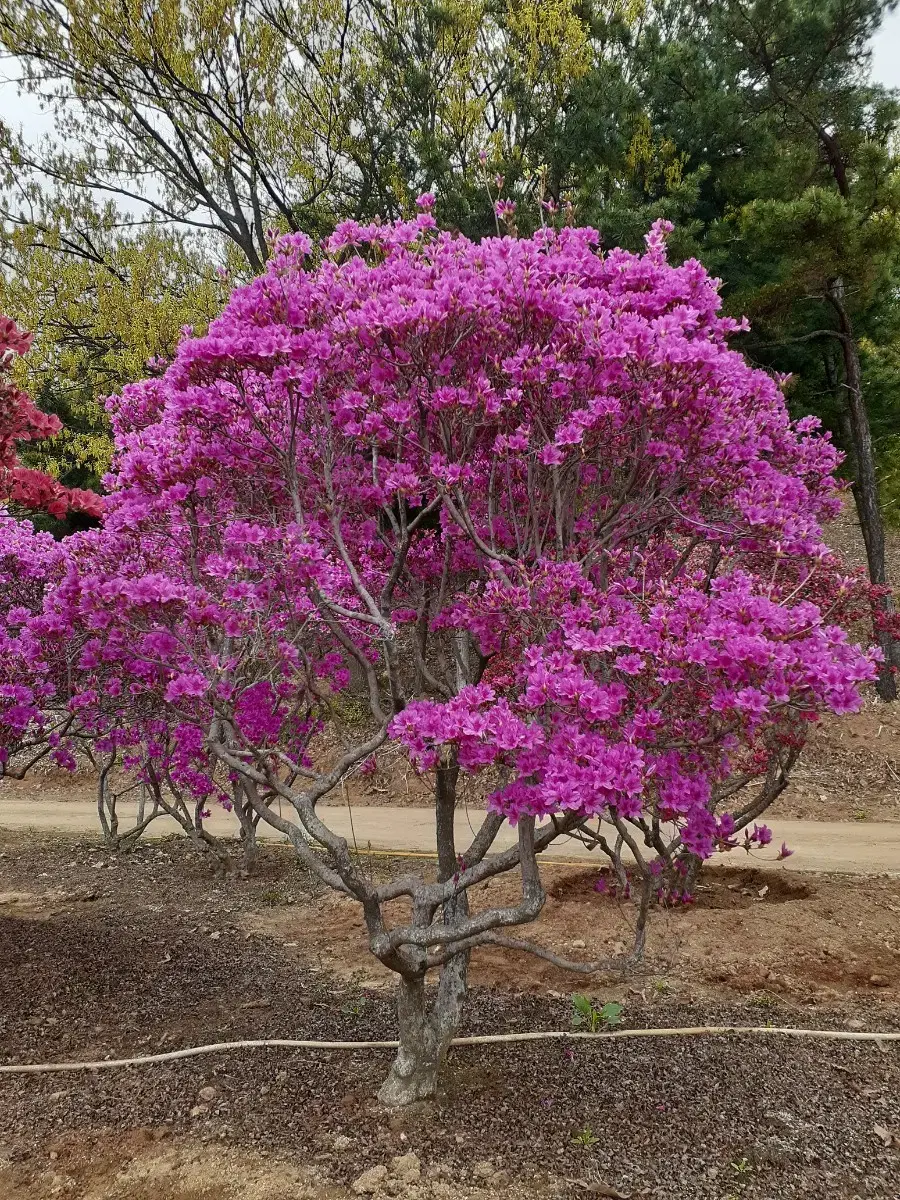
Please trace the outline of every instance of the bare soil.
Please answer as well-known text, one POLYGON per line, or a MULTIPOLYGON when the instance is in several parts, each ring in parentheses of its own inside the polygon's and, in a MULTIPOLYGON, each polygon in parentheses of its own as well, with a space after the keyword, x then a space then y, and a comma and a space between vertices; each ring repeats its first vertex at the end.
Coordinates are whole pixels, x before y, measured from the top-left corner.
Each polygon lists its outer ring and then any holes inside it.
MULTIPOLYGON (((802 1007, 864 995, 881 1004, 900 1007, 900 879, 807 875, 753 867, 709 869, 691 907, 656 911, 650 923, 644 964, 625 980, 614 974, 580 977, 528 954, 483 947, 472 957, 471 978, 476 985, 540 994, 566 995, 573 990, 618 999, 642 993, 644 999, 662 994, 690 1003, 747 997, 763 1012, 783 997, 802 1007)), ((306 967, 324 968, 340 979, 371 989, 391 986, 392 974, 369 953, 358 904, 329 891, 297 905, 276 887, 266 894, 267 909, 245 912, 239 919, 240 928, 272 938, 306 967)), ((619 955, 632 946, 634 907, 596 893, 597 870, 547 862, 542 867, 548 899, 539 920, 526 931, 529 939, 571 960, 593 964, 619 955)), ((516 875, 490 881, 472 897, 473 911, 515 903, 519 884, 516 875)), ((399 900, 386 908, 398 922, 408 917, 407 906, 399 900)))
POLYGON ((857 714, 841 718, 827 717, 815 728, 791 777, 791 784, 768 812, 768 816, 817 820, 900 821, 900 707, 881 703, 869 696, 863 710, 857 714))
MULTIPOLYGON (((631 1195, 664 1200, 896 1199, 899 1175, 900 1051, 892 1044, 706 1038, 674 1041, 551 1043, 458 1049, 453 1054, 446 1098, 394 1115, 371 1099, 388 1066, 389 1052, 249 1051, 152 1067, 80 1074, 0 1077, 0 1196, 5 1200, 288 1200, 341 1200, 366 1168, 385 1166, 381 1194, 417 1200, 631 1195), (412 1151, 422 1172, 402 1170, 393 1160, 412 1151)), ((395 1028, 391 998, 364 951, 354 915, 322 892, 282 849, 266 846, 256 879, 219 883, 183 841, 144 846, 121 859, 86 841, 0 836, 0 1062, 117 1056, 242 1037, 390 1038, 395 1028)), ((602 977, 591 986, 528 958, 478 955, 465 1033, 569 1027, 573 989, 622 999, 626 1024, 656 1026, 711 1023, 900 1029, 900 882, 743 871, 713 872, 696 907, 657 916, 647 970, 633 979, 602 977)), ((592 874, 562 865, 548 870, 549 904, 534 933, 555 949, 586 959, 627 939, 627 913, 592 891, 592 874)))

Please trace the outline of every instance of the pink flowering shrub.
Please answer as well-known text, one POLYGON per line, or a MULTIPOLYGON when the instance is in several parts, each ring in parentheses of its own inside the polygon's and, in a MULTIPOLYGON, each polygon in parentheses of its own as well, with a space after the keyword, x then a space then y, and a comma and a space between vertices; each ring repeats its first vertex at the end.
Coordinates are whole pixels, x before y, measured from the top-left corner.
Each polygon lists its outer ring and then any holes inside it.
MULTIPOLYGON (((727 341, 741 326, 719 315, 718 289, 699 263, 668 264, 663 223, 649 233, 646 254, 599 253, 594 231, 575 228, 473 242, 436 231, 426 196, 414 221, 340 226, 314 268, 303 236, 281 238, 263 276, 236 292, 204 338, 186 338, 163 374, 128 388, 111 407, 117 446, 103 528, 68 540, 64 569, 41 609, 7 634, 21 685, 32 689, 26 734, 39 738, 53 697, 86 736, 122 751, 133 770, 156 787, 206 803, 235 803, 286 834, 312 871, 363 905, 373 952, 400 977, 401 1050, 382 1097, 396 1104, 431 1093, 457 1021, 471 948, 515 944, 500 931, 536 917, 544 900, 535 855, 556 837, 572 834, 608 855, 618 887, 639 890, 638 949, 650 899, 685 894, 698 864, 716 849, 771 840, 756 820, 783 787, 810 725, 822 711, 851 712, 876 661, 845 634, 866 595, 823 545, 821 524, 837 513, 836 452, 812 419, 791 423, 777 381, 750 366, 727 341), (412 875, 375 885, 316 809, 321 797, 390 746, 435 780, 439 880, 412 875), (452 820, 459 774, 488 772, 491 808, 470 847, 456 847, 452 820), (524 880, 519 904, 470 915, 466 895, 475 883, 516 867, 524 880), (416 917, 391 926, 383 905, 407 894, 416 917), (422 982, 433 967, 442 973, 437 1005, 427 1012, 422 982), (489 853, 505 821, 516 823, 517 845, 489 853), (350 697, 366 716, 345 728, 340 717, 350 697)), ((0 711, 0 729, 23 736, 22 700, 10 693, 0 711)))
POLYGON ((0 503, 11 501, 29 510, 43 510, 57 517, 64 517, 69 510, 97 517, 101 511, 101 500, 94 492, 79 488, 67 489, 46 473, 23 466, 19 460, 17 448, 19 443, 51 437, 61 430, 59 417, 39 411, 27 395, 11 381, 9 371, 15 356, 26 354, 31 345, 32 335, 21 331, 10 317, 0 314, 0 503))
POLYGON ((31 622, 41 611, 47 586, 61 579, 65 562, 64 549, 49 533, 36 532, 30 522, 16 520, 0 508, 0 723, 0 777, 4 772, 10 755, 21 754, 30 765, 52 752, 68 766, 71 752, 61 742, 71 725, 63 682, 56 673, 60 659, 55 653, 52 664, 45 659, 47 644, 32 633, 31 622), (25 663, 35 663, 35 670, 27 670, 25 663))

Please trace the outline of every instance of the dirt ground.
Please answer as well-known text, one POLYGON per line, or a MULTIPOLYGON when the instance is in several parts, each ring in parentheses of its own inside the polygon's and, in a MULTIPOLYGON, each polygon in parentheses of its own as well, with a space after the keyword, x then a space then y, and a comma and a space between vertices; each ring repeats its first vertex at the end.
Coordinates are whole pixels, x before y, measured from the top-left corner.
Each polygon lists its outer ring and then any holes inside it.
MULTIPOLYGON (((746 995, 763 1010, 781 996, 801 1005, 827 1003, 860 993, 900 1007, 900 879, 873 881, 867 878, 789 874, 778 869, 718 868, 708 872, 690 908, 655 912, 650 924, 644 965, 626 980, 603 976, 603 999, 665 994, 690 1003, 746 995)), ((265 894, 267 908, 242 914, 239 923, 243 931, 266 935, 288 949, 307 967, 322 966, 340 979, 371 989, 391 985, 391 973, 368 952, 359 906, 330 891, 299 903, 276 887, 265 894)), ((634 908, 595 893, 596 868, 547 863, 543 869, 548 898, 538 922, 527 931, 530 938, 556 953, 581 962, 598 962, 621 954, 632 945, 634 908)), ((547 994, 594 991, 597 986, 530 955, 483 947, 473 958, 472 979, 476 985, 547 994)), ((516 902, 518 877, 508 876, 485 885, 473 898, 473 911, 516 902)), ((399 923, 408 911, 399 900, 386 909, 399 923)))
POLYGON ((819 820, 900 821, 900 712, 897 705, 884 705, 869 697, 864 709, 858 714, 840 718, 827 718, 815 729, 792 775, 789 787, 769 811, 769 816, 819 820))
MULTIPOLYGON (((667 1200, 895 1199, 900 1193, 900 1049, 894 1044, 707 1038, 459 1048, 453 1053, 445 1098, 395 1115, 381 1110, 372 1097, 389 1064, 390 1052, 250 1051, 122 1071, 0 1078, 0 1197, 4 1200, 343 1200, 362 1193, 412 1200, 621 1196, 667 1200)), ((91 842, 0 834, 0 1062, 119 1056, 244 1037, 391 1038, 396 1027, 387 982, 366 953, 354 912, 319 889, 283 849, 266 847, 258 876, 248 881, 217 882, 183 842, 148 845, 118 860, 91 842)), ((696 906, 654 920, 646 968, 633 977, 574 978, 530 957, 477 954, 464 1033, 569 1028, 573 990, 622 1001, 625 1025, 786 1024, 823 1028, 900 1029, 900 882, 737 870, 710 873, 696 906)), ((547 945, 580 960, 615 951, 627 938, 629 913, 592 891, 593 874, 560 865, 547 869, 548 903, 534 934, 547 945)), ((511 892, 510 879, 477 897, 482 904, 511 892)), ((380 858, 370 868, 385 872, 396 864, 380 858)))

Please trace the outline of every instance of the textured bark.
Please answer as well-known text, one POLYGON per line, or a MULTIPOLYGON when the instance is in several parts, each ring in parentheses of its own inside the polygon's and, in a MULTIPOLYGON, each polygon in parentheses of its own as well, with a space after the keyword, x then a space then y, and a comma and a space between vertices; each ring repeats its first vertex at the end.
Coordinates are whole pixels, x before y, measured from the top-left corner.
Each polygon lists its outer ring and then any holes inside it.
POLYGON ((240 831, 239 835, 240 847, 240 864, 238 872, 242 878, 247 878, 251 874, 257 860, 258 852, 257 831, 259 818, 255 812, 246 794, 246 790, 237 782, 233 787, 233 799, 234 811, 238 818, 240 831))
MULTIPOLYGON (((379 1093, 380 1101, 390 1107, 398 1107, 434 1097, 438 1094, 450 1044, 459 1027, 467 989, 469 951, 464 951, 453 956, 441 966, 437 989, 430 1010, 427 1003, 424 972, 411 978, 401 977, 398 990, 399 1049, 389 1075, 379 1093)), ((452 879, 459 867, 455 842, 454 819, 459 768, 454 761, 438 768, 435 811, 439 881, 452 879)), ((467 894, 463 892, 442 905, 443 924, 451 928, 470 915, 467 894)))
POLYGON ((397 1003, 399 1048, 388 1077, 378 1093, 379 1100, 388 1107, 399 1107, 433 1097, 437 1091, 440 1063, 437 1043, 427 1009, 424 976, 409 979, 401 977, 398 987, 397 1003))
POLYGON ((400 979, 397 1000, 399 1048, 389 1074, 378 1094, 379 1101, 388 1107, 395 1108, 434 1098, 439 1094, 450 1045, 458 1030, 467 988, 468 953, 453 956, 441 970, 439 983, 430 1009, 423 976, 400 979))
MULTIPOLYGON (((888 586, 884 527, 880 508, 875 460, 870 425, 862 391, 860 363, 851 320, 846 308, 843 281, 837 277, 829 286, 828 296, 839 322, 843 362, 847 417, 852 440, 855 464, 855 479, 853 490, 865 545, 870 581, 877 586, 888 586)), ((899 655, 891 632, 880 627, 881 620, 892 616, 893 608, 889 595, 876 602, 874 636, 884 655, 884 662, 877 681, 878 694, 883 700, 892 701, 897 698, 897 684, 893 668, 898 664, 899 655)))

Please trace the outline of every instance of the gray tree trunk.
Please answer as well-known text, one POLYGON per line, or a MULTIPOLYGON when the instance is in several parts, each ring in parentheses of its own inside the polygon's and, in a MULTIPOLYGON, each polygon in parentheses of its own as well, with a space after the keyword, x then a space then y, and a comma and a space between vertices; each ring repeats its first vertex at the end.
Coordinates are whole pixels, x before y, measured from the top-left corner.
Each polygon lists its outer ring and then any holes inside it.
MULTIPOLYGON (((876 468, 869 419, 862 392, 861 372, 858 351, 850 318, 846 308, 843 281, 838 277, 830 283, 828 295, 840 325, 847 415, 852 440, 855 464, 854 496, 866 549, 869 576, 872 583, 879 586, 888 586, 886 563, 884 527, 880 508, 876 468)), ((891 631, 880 627, 880 619, 888 619, 894 611, 890 595, 876 602, 874 636, 885 658, 876 685, 879 696, 886 701, 896 700, 898 693, 894 668, 899 657, 891 631)))
MULTIPOLYGON (((458 1030, 467 990, 469 951, 461 951, 442 965, 435 997, 429 1010, 427 1000, 424 967, 420 974, 401 977, 398 988, 398 1052, 388 1077, 379 1092, 379 1101, 390 1107, 399 1107, 437 1096, 451 1042, 458 1030)), ((460 868, 455 847, 454 817, 459 769, 454 760, 438 768, 436 783, 436 824, 439 880, 450 880, 460 868)), ((467 894, 463 891, 443 906, 443 922, 451 926, 470 915, 467 894)))
POLYGON ((464 953, 454 957, 442 968, 437 991, 429 1010, 424 975, 400 979, 397 999, 399 1048, 389 1074, 378 1094, 378 1099, 388 1107, 395 1108, 433 1098, 438 1095, 451 1042, 458 1030, 467 984, 468 955, 464 953))

